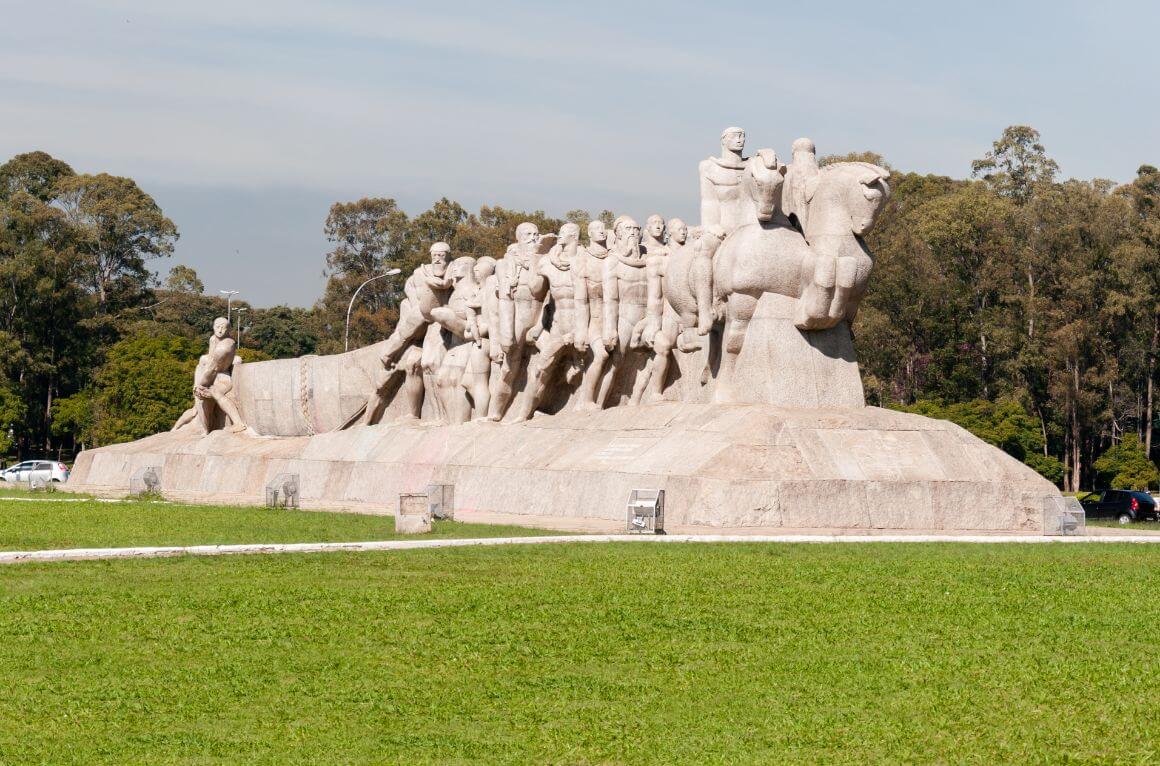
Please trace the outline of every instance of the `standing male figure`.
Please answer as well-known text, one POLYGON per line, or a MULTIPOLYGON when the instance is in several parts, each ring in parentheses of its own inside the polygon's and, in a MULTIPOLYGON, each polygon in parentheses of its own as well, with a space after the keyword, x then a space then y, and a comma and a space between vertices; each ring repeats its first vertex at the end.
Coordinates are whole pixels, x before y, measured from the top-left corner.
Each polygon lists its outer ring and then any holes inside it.
POLYGON ((529 359, 527 389, 513 420, 518 422, 529 418, 541 402, 551 375, 560 360, 573 358, 577 325, 575 296, 576 286, 572 272, 573 264, 578 255, 580 231, 576 223, 566 223, 561 227, 557 244, 539 261, 531 292, 542 300, 540 318, 529 334, 528 340, 536 344, 537 352, 529 359))
POLYGON ((633 382, 629 404, 638 403, 647 378, 641 374, 647 361, 640 338, 647 307, 648 291, 646 256, 640 245, 640 226, 632 218, 624 218, 616 232, 616 243, 609 257, 605 259, 603 273, 603 338, 611 353, 610 364, 612 371, 602 385, 601 402, 617 375, 623 375, 633 382))
POLYGON ((497 265, 496 273, 498 292, 498 338, 503 355, 500 373, 491 390, 488 420, 500 421, 511 401, 514 385, 526 355, 527 336, 539 317, 540 300, 532 291, 535 273, 542 250, 554 244, 555 236, 541 237, 537 227, 529 222, 522 222, 516 229, 517 242, 510 246, 504 256, 497 265))
POLYGON ((578 249, 572 269, 576 310, 575 347, 585 358, 584 370, 577 396, 576 410, 600 409, 603 405, 603 398, 600 393, 604 388, 603 384, 610 347, 605 340, 603 328, 603 276, 604 264, 609 254, 607 245, 608 235, 603 221, 593 220, 587 226, 588 244, 578 249))

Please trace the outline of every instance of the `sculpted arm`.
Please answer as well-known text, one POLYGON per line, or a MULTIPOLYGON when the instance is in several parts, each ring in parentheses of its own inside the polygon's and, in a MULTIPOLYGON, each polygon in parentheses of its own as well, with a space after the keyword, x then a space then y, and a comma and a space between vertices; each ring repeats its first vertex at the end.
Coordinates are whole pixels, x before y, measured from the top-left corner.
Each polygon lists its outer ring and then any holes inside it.
POLYGON ((664 300, 663 289, 663 279, 668 260, 662 257, 657 258, 650 258, 646 266, 647 282, 647 310, 646 315, 651 318, 658 319, 662 316, 664 300))
POLYGON ((619 262, 615 254, 610 254, 604 261, 602 274, 603 298, 603 338, 605 345, 610 347, 615 344, 618 337, 619 303, 618 281, 616 273, 619 262))
POLYGON ((228 374, 231 370, 235 354, 236 343, 232 338, 226 337, 221 339, 210 353, 211 360, 215 373, 219 372, 228 374))

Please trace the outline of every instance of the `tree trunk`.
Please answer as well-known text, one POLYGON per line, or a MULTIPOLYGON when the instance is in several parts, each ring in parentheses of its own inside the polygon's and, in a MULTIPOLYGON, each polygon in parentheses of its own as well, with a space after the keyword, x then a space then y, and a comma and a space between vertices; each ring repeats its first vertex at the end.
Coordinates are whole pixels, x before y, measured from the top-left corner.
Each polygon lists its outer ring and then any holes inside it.
POLYGON ((1073 369, 1073 390, 1070 405, 1071 438, 1073 455, 1072 468, 1072 491, 1079 491, 1081 479, 1082 467, 1080 427, 1078 413, 1079 378, 1078 361, 1076 359, 1073 369))
POLYGON ((987 341, 985 332, 980 328, 979 338, 980 336, 981 361, 983 392, 983 398, 989 400, 989 377, 987 347, 987 341))
POLYGON ((1027 275, 1029 287, 1028 312, 1028 338, 1033 340, 1035 328, 1035 287, 1034 272, 1032 266, 1028 263, 1027 270, 1027 275))
POLYGON ((1062 461, 1063 465, 1063 492, 1072 492, 1076 491, 1071 484, 1071 472, 1070 468, 1071 462, 1070 437, 1070 431, 1065 431, 1064 433, 1062 461))
POLYGON ((1144 440, 1146 453, 1151 459, 1152 441, 1152 426, 1154 399, 1154 368, 1156 356, 1160 342, 1160 311, 1154 311, 1153 320, 1153 329, 1146 369, 1147 377, 1144 440))
POLYGON ((1048 437, 1046 427, 1046 425, 1041 406, 1037 402, 1036 407, 1036 411, 1039 421, 1043 438, 1043 453, 1045 457, 1049 457, 1048 444, 1048 437))
POLYGON ((54 379, 50 376, 47 387, 44 419, 45 437, 45 454, 51 454, 51 436, 52 408, 54 393, 54 379))

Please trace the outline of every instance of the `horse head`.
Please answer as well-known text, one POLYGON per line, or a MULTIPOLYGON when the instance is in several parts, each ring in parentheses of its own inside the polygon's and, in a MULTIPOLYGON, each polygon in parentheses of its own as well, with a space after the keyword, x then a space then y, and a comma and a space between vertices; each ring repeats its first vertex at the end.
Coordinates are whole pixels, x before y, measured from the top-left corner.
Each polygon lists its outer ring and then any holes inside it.
POLYGON ((787 166, 780 162, 772 149, 762 149, 755 154, 747 164, 747 169, 743 176, 744 191, 755 203, 758 221, 767 222, 773 218, 781 202, 781 193, 787 166))
POLYGON ((890 194, 889 171, 879 166, 864 162, 840 162, 823 167, 818 174, 807 181, 807 197, 809 205, 809 223, 805 232, 807 239, 816 234, 841 234, 863 236, 871 230, 885 206, 890 194))

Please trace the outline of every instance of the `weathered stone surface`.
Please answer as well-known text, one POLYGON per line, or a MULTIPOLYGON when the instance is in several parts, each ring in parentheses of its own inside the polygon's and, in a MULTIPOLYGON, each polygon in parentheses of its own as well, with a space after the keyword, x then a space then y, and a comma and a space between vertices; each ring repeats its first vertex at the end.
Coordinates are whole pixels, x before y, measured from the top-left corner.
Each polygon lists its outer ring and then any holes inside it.
POLYGON ((561 517, 622 521, 625 501, 632 488, 665 488, 667 522, 679 526, 907 529, 1037 530, 1041 524, 1043 498, 1059 495, 1056 489, 1026 466, 950 423, 875 408, 823 411, 756 405, 661 403, 656 405, 539 417, 522 424, 471 423, 441 427, 423 422, 360 427, 316 436, 273 439, 218 432, 206 437, 181 433, 162 434, 136 442, 81 453, 69 483, 70 490, 124 493, 131 472, 142 465, 163 465, 164 492, 197 500, 248 497, 259 503, 266 482, 281 471, 300 474, 302 504, 342 504, 358 510, 393 506, 400 493, 422 493, 430 482, 455 484, 456 509, 522 515, 529 519, 561 517))

